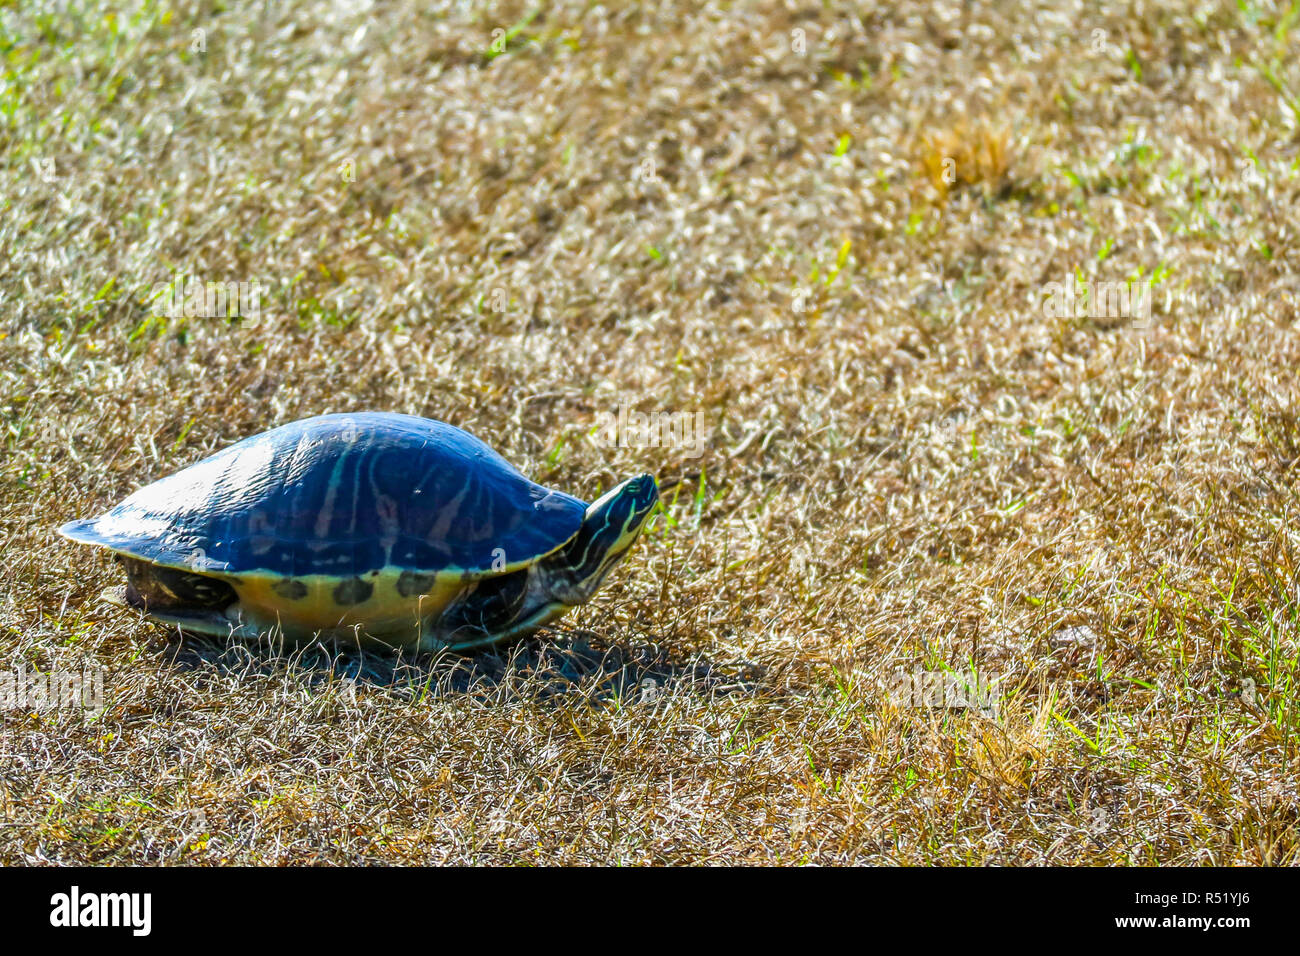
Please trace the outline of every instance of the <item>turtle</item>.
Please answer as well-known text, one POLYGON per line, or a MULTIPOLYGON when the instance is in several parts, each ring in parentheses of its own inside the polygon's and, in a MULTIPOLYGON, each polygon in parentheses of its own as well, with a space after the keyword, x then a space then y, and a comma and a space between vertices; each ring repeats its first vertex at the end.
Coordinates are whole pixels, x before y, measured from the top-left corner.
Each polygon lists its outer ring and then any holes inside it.
POLYGON ((57 531, 74 541, 110 549, 125 567, 127 583, 106 597, 183 631, 221 638, 259 638, 278 632, 295 644, 317 639, 434 652, 444 649, 465 653, 522 638, 588 600, 637 539, 659 499, 653 475, 630 477, 591 503, 530 481, 483 441, 442 421, 384 411, 309 417, 244 439, 194 464, 142 488, 99 517, 65 523, 57 531))

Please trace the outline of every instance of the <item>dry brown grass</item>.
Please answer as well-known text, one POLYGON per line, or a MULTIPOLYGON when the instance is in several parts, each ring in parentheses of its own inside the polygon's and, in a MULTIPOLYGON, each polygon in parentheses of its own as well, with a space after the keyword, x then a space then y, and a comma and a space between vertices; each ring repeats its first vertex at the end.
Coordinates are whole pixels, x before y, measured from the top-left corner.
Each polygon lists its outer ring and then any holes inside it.
POLYGON ((1294 4, 1024 4, 548 4, 493 56, 493 32, 525 21, 526 5, 331 4, 73 3, 63 15, 1 3, 0 216, 0 623, 6 667, 106 667, 108 709, 94 721, 72 711, 0 714, 0 862, 510 862, 1297 863, 1297 545, 1300 54, 1294 4), (439 417, 479 433, 534 478, 588 498, 634 471, 653 470, 666 493, 664 514, 594 603, 506 655, 436 662, 169 643, 165 631, 95 600, 119 573, 104 556, 59 540, 51 530, 243 436, 310 414, 377 408, 439 417), (178 272, 271 284, 260 321, 151 319, 147 292, 178 272), (1044 316, 1043 287, 1073 271, 1100 281, 1157 276, 1153 325, 1044 316), (711 439, 698 460, 670 448, 602 448, 588 436, 596 415, 625 403, 646 411, 704 411, 711 439), (901 708, 880 694, 895 669, 973 668, 999 683, 1000 713, 901 708), (948 150, 957 161, 957 181, 934 180, 948 150))

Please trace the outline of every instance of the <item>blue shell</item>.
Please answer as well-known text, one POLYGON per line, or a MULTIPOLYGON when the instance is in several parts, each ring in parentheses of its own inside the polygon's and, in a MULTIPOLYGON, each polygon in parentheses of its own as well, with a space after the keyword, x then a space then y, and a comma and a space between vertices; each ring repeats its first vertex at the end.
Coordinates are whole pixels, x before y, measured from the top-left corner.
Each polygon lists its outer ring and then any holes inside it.
POLYGON ((230 574, 259 571, 284 576, 315 575, 349 577, 387 568, 429 573, 452 571, 480 574, 527 565, 573 538, 582 522, 587 503, 531 482, 479 439, 440 421, 389 413, 355 413, 310 418, 256 435, 138 491, 99 518, 71 522, 60 529, 66 536, 167 566, 230 574))

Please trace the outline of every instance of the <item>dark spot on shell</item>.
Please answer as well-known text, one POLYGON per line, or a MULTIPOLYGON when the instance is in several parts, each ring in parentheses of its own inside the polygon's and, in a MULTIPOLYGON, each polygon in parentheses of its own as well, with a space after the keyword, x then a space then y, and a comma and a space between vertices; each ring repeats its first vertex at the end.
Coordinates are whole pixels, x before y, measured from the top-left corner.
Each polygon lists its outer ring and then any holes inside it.
POLYGON ((427 593, 433 585, 435 580, 435 575, 413 572, 408 570, 402 572, 398 579, 396 586, 398 593, 404 597, 411 597, 422 594, 427 593))
POLYGON ((291 600, 300 600, 308 594, 308 588, 303 582, 292 579, 286 579, 272 584, 272 590, 279 596, 291 600))
POLYGON ((343 606, 349 606, 359 604, 367 600, 372 594, 374 590, 373 584, 363 581, 358 576, 344 581, 335 587, 333 591, 333 597, 336 603, 343 606))

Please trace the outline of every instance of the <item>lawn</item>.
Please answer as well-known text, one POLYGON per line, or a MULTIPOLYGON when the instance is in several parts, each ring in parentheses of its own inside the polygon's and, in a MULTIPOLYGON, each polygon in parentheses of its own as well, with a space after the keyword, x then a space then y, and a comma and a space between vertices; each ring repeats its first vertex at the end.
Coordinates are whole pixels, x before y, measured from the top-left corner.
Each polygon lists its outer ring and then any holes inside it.
POLYGON ((1299 864, 1300 338, 1300 2, 738 3, 0 2, 0 666, 7 674, 96 673, 104 684, 102 709, 11 706, 0 712, 0 863, 474 863, 1299 864), (532 479, 589 500, 643 470, 658 476, 663 507, 597 598, 534 639, 474 657, 416 658, 318 646, 290 650, 182 636, 99 598, 123 576, 108 554, 64 541, 53 531, 241 438, 312 414, 396 411, 445 420, 480 436, 532 479), (609 440, 608 423, 639 414, 700 423, 699 441, 609 440), (257 288, 239 316, 169 292, 193 280, 257 288))

